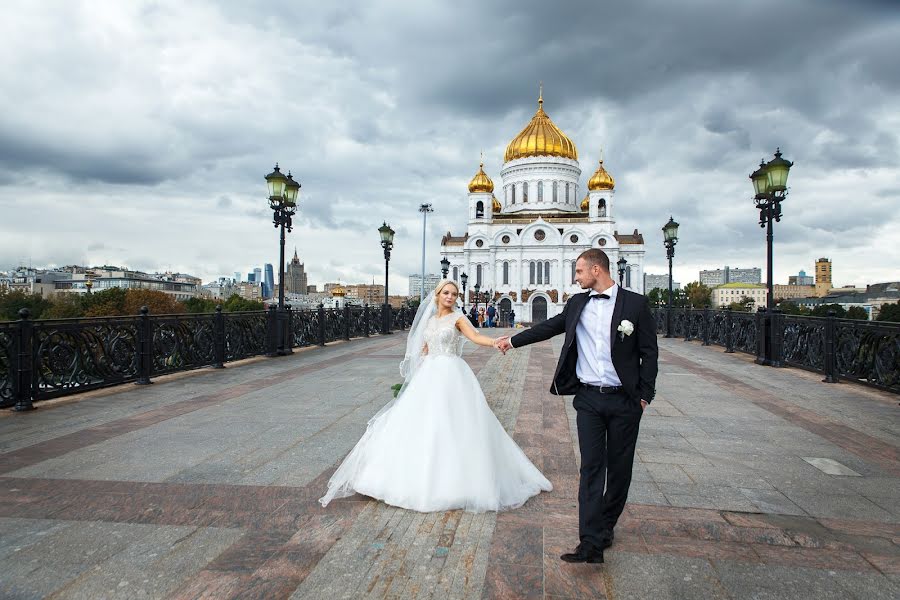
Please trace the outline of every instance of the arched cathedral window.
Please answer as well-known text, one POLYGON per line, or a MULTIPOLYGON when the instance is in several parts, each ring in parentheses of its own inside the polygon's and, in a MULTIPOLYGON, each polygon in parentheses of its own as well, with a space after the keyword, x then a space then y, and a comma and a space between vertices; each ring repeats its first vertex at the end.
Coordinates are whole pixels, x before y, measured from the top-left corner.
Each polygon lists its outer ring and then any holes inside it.
POLYGON ((558 182, 553 180, 552 185, 552 202, 556 203, 557 201, 558 203, 558 182))
POLYGON ((545 278, 544 276, 545 282, 546 284, 550 284, 551 280, 550 279, 550 262, 548 261, 544 263, 545 274, 545 278))
POLYGON ((509 285, 509 263, 504 260, 502 270, 502 281, 504 285, 509 285))
POLYGON ((565 188, 565 202, 567 205, 570 201, 570 185, 567 181, 565 188))
POLYGON ((515 184, 510 185, 511 191, 511 204, 515 204, 516 202, 516 189, 515 184))
POLYGON ((535 263, 533 262, 529 262, 529 282, 530 284, 534 284, 536 283, 535 272, 535 263))
POLYGON ((570 264, 571 268, 571 283, 575 283, 576 282, 575 277, 576 261, 573 260, 570 264))
POLYGON ((476 205, 476 215, 475 213, 476 218, 482 218, 484 215, 484 202, 479 200, 476 205))
POLYGON ((543 202, 543 181, 539 181, 537 185, 537 191, 538 199, 537 197, 538 202, 543 202))
POLYGON ((528 198, 529 186, 528 182, 524 182, 522 186, 523 193, 522 191, 523 204, 528 202, 528 198))
POLYGON ((453 272, 453 279, 454 281, 458 281, 458 267, 454 266, 453 269, 452 274, 453 272))
POLYGON ((599 213, 598 213, 600 217, 606 217, 607 215, 607 207, 606 200, 602 198, 599 201, 599 213))
POLYGON ((480 264, 476 266, 476 284, 480 286, 482 286, 482 264, 481 266, 480 264))

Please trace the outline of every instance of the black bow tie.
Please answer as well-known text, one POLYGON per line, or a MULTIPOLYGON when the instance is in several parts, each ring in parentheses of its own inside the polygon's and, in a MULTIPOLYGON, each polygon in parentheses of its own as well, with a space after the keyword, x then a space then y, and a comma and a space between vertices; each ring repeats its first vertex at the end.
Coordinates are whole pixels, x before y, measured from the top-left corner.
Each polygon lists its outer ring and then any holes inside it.
POLYGON ((610 296, 607 294, 596 294, 591 296, 592 299, 610 299, 610 296))

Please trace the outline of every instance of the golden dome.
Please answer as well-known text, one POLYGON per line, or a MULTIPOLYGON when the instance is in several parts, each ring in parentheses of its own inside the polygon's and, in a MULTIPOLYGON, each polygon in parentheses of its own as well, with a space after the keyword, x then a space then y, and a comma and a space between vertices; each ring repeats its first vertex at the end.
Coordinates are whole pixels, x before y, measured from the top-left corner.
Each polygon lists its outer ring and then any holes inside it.
POLYGON ((344 288, 340 286, 339 286, 332 289, 331 293, 333 297, 343 297, 347 294, 344 288))
POLYGON ((502 208, 502 207, 495 195, 492 194, 492 212, 497 213, 501 212, 502 208))
POLYGON ((615 186, 615 182, 613 178, 606 170, 603 165, 603 161, 602 158, 599 162, 599 166, 588 182, 588 189, 592 191, 601 190, 612 190, 615 186))
POLYGON ((539 100, 539 108, 530 122, 507 146, 504 159, 505 162, 525 157, 538 156, 557 156, 577 160, 577 151, 574 144, 552 121, 542 108, 542 94, 539 100))
POLYGON ((483 192, 491 193, 494 189, 494 185, 492 181, 483 170, 483 162, 482 162, 478 171, 468 185, 468 189, 470 193, 483 192))
POLYGON ((580 205, 580 208, 582 212, 588 212, 589 210, 589 194, 586 194, 582 201, 580 205))

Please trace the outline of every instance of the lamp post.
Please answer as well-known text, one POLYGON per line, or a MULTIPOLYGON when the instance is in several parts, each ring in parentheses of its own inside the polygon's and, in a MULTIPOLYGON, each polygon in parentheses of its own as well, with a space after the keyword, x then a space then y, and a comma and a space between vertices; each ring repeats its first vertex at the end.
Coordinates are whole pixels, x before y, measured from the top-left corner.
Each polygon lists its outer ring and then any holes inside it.
POLYGON ((756 208, 760 211, 759 224, 767 229, 767 297, 766 306, 769 311, 773 308, 774 303, 773 290, 773 221, 780 221, 782 215, 781 208, 781 203, 785 198, 787 193, 786 182, 791 167, 793 163, 782 158, 779 147, 774 154, 775 158, 767 163, 761 160, 760 167, 749 176, 754 186, 756 208))
POLYGON ((393 240, 395 231, 383 221, 383 225, 378 229, 381 239, 381 245, 384 250, 385 266, 385 286, 382 325, 382 334, 390 334, 390 314, 389 295, 388 280, 390 255, 393 244, 393 240))
POLYGON ((626 271, 627 262, 624 257, 620 257, 617 262, 619 279, 619 286, 622 287, 623 285, 624 276, 626 271))
POLYGON ((674 255, 674 248, 678 239, 677 235, 679 224, 670 216, 669 221, 664 225, 662 229, 664 236, 664 245, 667 251, 667 255, 669 271, 668 288, 669 294, 668 294, 666 314, 666 331, 665 338, 672 338, 672 303, 673 289, 672 262, 674 255))
POLYGON ((475 322, 474 324, 477 328, 478 318, 478 306, 480 298, 479 296, 480 288, 480 284, 476 283, 473 287, 474 291, 475 309, 475 322))
POLYGON ((290 172, 285 177, 276 162, 273 172, 265 176, 269 196, 268 198, 270 207, 273 211, 273 222, 275 227, 280 229, 279 291, 277 319, 278 325, 278 348, 276 352, 280 355, 289 354, 290 350, 286 342, 288 338, 285 329, 287 321, 285 311, 284 297, 285 279, 284 269, 285 265, 285 231, 292 232, 292 217, 295 213, 297 200, 301 186, 299 182, 295 181, 290 172))
POLYGON ((463 291, 463 311, 465 314, 466 296, 466 291, 468 278, 467 273, 463 272, 460 277, 460 279, 463 291))
POLYGON ((422 203, 418 209, 423 215, 423 230, 422 253, 422 285, 420 295, 420 302, 424 301, 425 293, 424 289, 425 287, 425 279, 426 239, 426 234, 427 214, 434 211, 430 203, 422 203))
POLYGON ((450 266, 449 260, 445 256, 441 261, 441 266, 442 278, 445 279, 447 278, 450 266))

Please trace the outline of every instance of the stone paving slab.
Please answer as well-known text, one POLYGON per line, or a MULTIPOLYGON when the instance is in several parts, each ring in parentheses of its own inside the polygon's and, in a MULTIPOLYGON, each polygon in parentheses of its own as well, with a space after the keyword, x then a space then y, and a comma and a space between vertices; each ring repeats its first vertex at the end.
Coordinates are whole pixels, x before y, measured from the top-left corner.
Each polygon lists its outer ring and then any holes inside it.
POLYGON ((0 414, 0 583, 1 598, 870 598, 900 598, 900 454, 896 396, 852 384, 825 385, 811 372, 756 366, 750 358, 693 343, 661 339, 659 394, 643 419, 629 501, 604 565, 569 565, 557 558, 577 543, 577 488, 579 461, 571 400, 547 393, 561 338, 501 355, 468 344, 464 358, 475 371, 500 422, 555 486, 517 510, 500 513, 413 513, 356 495, 321 508, 316 502, 335 467, 360 436, 368 419, 389 399, 405 337, 392 335, 310 349, 277 359, 255 359, 218 371, 208 370, 162 378, 153 386, 123 386, 48 404, 31 414, 0 414))

